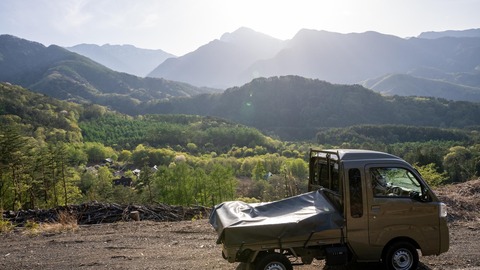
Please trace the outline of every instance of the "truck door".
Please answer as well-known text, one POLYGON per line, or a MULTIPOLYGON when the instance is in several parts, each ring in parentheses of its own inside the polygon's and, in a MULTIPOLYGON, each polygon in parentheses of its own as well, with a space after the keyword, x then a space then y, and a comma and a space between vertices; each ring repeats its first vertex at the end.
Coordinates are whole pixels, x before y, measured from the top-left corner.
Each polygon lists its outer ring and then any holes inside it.
POLYGON ((377 164, 365 167, 365 171, 367 183, 369 243, 373 252, 380 256, 382 248, 392 239, 399 237, 404 237, 412 239, 418 243, 423 250, 428 251, 437 249, 440 244, 439 222, 439 207, 438 203, 432 202, 431 192, 417 174, 412 171, 412 169, 401 165, 393 165, 389 164, 381 165, 377 164))
POLYGON ((346 236, 348 240, 348 244, 354 254, 356 260, 360 261, 369 259, 369 248, 370 248, 368 236, 368 218, 366 211, 367 200, 366 199, 365 176, 363 173, 363 166, 359 166, 360 167, 345 168, 346 189, 347 199, 345 204, 346 208, 345 214, 346 222, 346 236))

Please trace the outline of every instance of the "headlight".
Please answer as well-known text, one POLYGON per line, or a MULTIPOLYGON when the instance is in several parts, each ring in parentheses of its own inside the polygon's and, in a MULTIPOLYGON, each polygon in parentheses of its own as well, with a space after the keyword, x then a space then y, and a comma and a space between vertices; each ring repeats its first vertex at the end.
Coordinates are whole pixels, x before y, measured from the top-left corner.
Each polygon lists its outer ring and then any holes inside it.
POLYGON ((447 217, 447 205, 444 203, 440 203, 439 212, 439 216, 443 218, 446 217, 447 217))

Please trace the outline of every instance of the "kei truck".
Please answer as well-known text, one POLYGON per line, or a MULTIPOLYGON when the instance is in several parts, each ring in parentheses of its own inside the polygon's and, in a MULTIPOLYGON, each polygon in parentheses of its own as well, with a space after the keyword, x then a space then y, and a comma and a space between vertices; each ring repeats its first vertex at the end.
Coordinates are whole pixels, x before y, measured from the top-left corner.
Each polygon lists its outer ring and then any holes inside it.
POLYGON ((230 262, 241 262, 239 268, 259 270, 284 270, 293 269, 293 265, 311 264, 313 260, 324 260, 327 267, 345 265, 354 262, 381 262, 386 269, 403 270, 417 269, 420 249, 422 256, 441 254, 449 249, 449 233, 447 225, 447 206, 439 200, 415 168, 399 157, 386 153, 367 150, 336 149, 330 150, 310 149, 309 158, 309 191, 303 194, 273 202, 249 204, 238 201, 224 202, 215 206, 211 212, 209 221, 218 234, 217 244, 222 244, 222 256, 230 262))

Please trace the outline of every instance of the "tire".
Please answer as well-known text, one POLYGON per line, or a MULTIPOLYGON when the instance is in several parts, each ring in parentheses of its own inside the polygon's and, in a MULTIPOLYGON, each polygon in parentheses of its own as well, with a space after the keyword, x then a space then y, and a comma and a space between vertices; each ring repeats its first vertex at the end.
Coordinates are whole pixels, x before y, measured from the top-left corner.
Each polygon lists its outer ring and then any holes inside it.
POLYGON ((387 270, 413 270, 417 269, 419 261, 419 257, 418 253, 416 249, 413 245, 408 242, 397 242, 390 245, 385 255, 384 262, 385 266, 387 270))
POLYGON ((278 253, 266 253, 257 260, 255 264, 255 270, 293 270, 292 264, 286 256, 278 253))

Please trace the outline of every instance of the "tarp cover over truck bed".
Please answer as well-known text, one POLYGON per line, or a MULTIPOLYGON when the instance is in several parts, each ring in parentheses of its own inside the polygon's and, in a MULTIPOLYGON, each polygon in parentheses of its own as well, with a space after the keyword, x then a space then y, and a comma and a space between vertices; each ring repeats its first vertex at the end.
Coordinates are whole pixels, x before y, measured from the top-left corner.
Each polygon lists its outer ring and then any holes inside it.
POLYGON ((249 204, 238 201, 233 201, 225 202, 215 206, 210 216, 210 223, 214 228, 219 236, 217 242, 218 244, 222 243, 227 246, 239 246, 243 244, 268 242, 275 241, 287 242, 290 240, 307 239, 313 232, 317 232, 334 229, 339 232, 344 220, 341 215, 329 201, 322 190, 318 190, 277 201, 267 203, 249 204))

